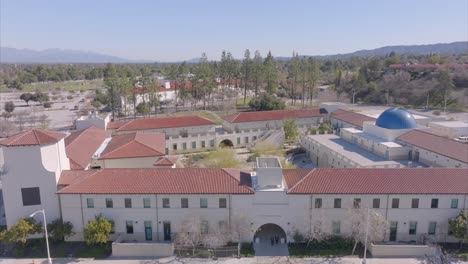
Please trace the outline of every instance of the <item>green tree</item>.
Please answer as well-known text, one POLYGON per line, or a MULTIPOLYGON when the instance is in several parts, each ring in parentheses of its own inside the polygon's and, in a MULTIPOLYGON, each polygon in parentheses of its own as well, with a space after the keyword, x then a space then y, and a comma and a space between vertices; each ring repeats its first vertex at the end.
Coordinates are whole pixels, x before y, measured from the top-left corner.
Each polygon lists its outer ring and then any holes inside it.
POLYGON ((12 113, 14 111, 15 107, 14 103, 11 101, 7 102, 6 102, 4 106, 4 110, 8 113, 12 113))
POLYGON ((285 103, 279 98, 273 95, 272 95, 264 93, 263 94, 259 96, 252 99, 249 103, 249 107, 256 111, 278 110, 286 109, 285 108, 285 103))
POLYGON ((201 159, 201 165, 202 167, 213 168, 236 168, 240 167, 240 163, 236 156, 236 152, 232 149, 226 148, 222 148, 215 151, 210 152, 202 161, 201 159))
POLYGON ((271 53, 271 51, 269 51, 264 61, 264 68, 266 87, 266 91, 270 94, 274 94, 277 92, 278 84, 278 73, 276 61, 274 59, 271 53))
POLYGON ((100 244, 104 244, 108 242, 109 238, 109 235, 111 231, 113 226, 113 222, 109 220, 102 216, 97 216, 96 215, 95 220, 90 221, 86 227, 85 225, 84 232, 84 236, 85 240, 88 245, 100 244))
POLYGON ((203 108, 206 109, 207 95, 211 94, 214 88, 214 79, 213 70, 207 58, 206 53, 202 53, 199 63, 195 66, 194 70, 194 74, 192 78, 192 97, 198 99, 203 99, 203 108))
POLYGON ((297 125, 294 119, 286 119, 284 122, 284 129, 285 137, 286 141, 291 142, 295 140, 299 137, 299 130, 297 125))
POLYGON ((170 64, 165 70, 165 74, 168 79, 173 81, 175 94, 175 110, 177 113, 177 105, 179 94, 177 82, 176 82, 178 78, 179 74, 179 66, 176 64, 170 64))
POLYGON ((461 242, 460 246, 462 246, 465 241, 468 240, 468 210, 462 210, 457 217, 454 218, 449 220, 449 228, 451 232, 452 232, 454 237, 461 240, 461 242))
POLYGON ((315 90, 318 84, 320 76, 320 66, 318 61, 313 59, 314 58, 309 58, 307 61, 307 71, 309 86, 309 93, 310 105, 312 105, 313 101, 313 96, 314 96, 316 92, 315 90))
POLYGON ((49 101, 49 96, 45 93, 40 92, 36 92, 31 98, 31 101, 38 102, 40 104, 42 104, 48 101, 49 101))
POLYGON ((249 49, 246 49, 244 54, 244 58, 242 62, 241 69, 241 77, 244 88, 243 97, 244 97, 243 102, 244 106, 246 103, 247 92, 250 88, 250 84, 252 76, 252 61, 249 49))
POLYGON ((20 99, 26 102, 29 107, 29 100, 30 102, 33 98, 33 94, 29 93, 24 93, 20 95, 20 99))
POLYGON ((136 109, 137 113, 141 114, 145 116, 146 115, 150 112, 150 108, 149 103, 145 102, 143 102, 139 103, 136 107, 136 109))
POLYGON ((0 241, 6 244, 12 244, 19 243, 23 246, 25 245, 30 235, 35 234, 41 232, 41 225, 36 223, 33 218, 20 218, 17 223, 13 225, 10 229, 0 232, 0 241))
POLYGON ((70 222, 64 222, 60 219, 56 219, 47 225, 48 233, 53 240, 59 241, 63 241, 64 239, 65 238, 70 236, 74 234, 73 229, 73 224, 70 222))
POLYGON ((297 84, 300 72, 300 66, 301 62, 299 58, 298 54, 293 52, 293 55, 288 65, 288 83, 290 83, 290 91, 292 100, 292 104, 295 104, 296 96, 296 84, 297 84))
POLYGON ((440 105, 444 107, 444 111, 446 111, 446 107, 448 103, 449 103, 451 98, 450 97, 452 91, 455 87, 451 76, 449 72, 444 70, 445 71, 440 71, 437 80, 437 84, 433 89, 431 98, 434 105, 440 105))
POLYGON ((107 89, 108 105, 112 113, 112 119, 116 118, 115 117, 115 113, 117 112, 120 105, 120 97, 121 95, 119 79, 114 65, 109 63, 110 64, 107 64, 104 70, 104 85, 107 89))
POLYGON ((264 69, 263 60, 261 55, 259 51, 257 50, 254 57, 252 65, 252 79, 254 86, 255 90, 254 88, 255 96, 257 97, 259 93, 264 80, 265 71, 264 69))

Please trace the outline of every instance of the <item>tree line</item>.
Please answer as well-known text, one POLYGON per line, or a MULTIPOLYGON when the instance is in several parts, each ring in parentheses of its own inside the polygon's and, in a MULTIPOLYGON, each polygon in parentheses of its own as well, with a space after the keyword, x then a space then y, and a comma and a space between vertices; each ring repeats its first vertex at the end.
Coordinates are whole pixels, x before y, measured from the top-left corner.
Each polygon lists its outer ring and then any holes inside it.
MULTIPOLYGON (((239 90, 245 105, 249 97, 259 97, 262 93, 290 99, 292 104, 310 105, 317 94, 317 86, 326 85, 337 93, 337 100, 349 99, 350 101, 382 104, 443 106, 461 106, 460 99, 468 95, 462 88, 468 87, 468 68, 428 70, 396 70, 388 67, 393 64, 430 64, 434 65, 447 63, 468 64, 468 54, 460 54, 444 56, 436 55, 423 55, 415 56, 392 53, 381 57, 352 57, 348 59, 321 59, 294 54, 288 59, 276 58, 269 51, 264 58, 259 51, 252 52, 247 49, 242 59, 235 59, 229 51, 223 51, 217 61, 209 60, 204 52, 197 63, 138 64, 76 65, 0 65, 0 78, 11 87, 20 88, 21 84, 37 81, 50 81, 103 78, 108 89, 112 86, 109 96, 115 99, 108 99, 111 108, 119 108, 117 100, 122 95, 127 95, 130 101, 136 97, 131 90, 137 80, 148 89, 155 91, 159 88, 154 76, 162 76, 172 81, 178 97, 176 101, 189 102, 192 106, 202 101, 204 109, 213 104, 215 99, 223 100, 231 95, 237 96, 239 90), (459 91, 455 96, 451 95, 454 90, 459 91), (232 87, 238 88, 233 92, 232 87)), ((157 104, 156 99, 140 107, 144 112, 151 111, 157 104)))

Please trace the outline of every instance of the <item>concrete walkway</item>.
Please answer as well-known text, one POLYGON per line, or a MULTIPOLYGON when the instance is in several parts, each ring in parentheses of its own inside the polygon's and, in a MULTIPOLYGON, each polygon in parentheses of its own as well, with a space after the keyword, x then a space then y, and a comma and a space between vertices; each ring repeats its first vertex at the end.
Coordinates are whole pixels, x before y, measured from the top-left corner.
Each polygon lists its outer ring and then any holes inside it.
MULTIPOLYGON (((52 263, 57 264, 76 263, 85 264, 268 264, 272 263, 311 264, 361 264, 363 259, 357 258, 291 258, 282 256, 284 257, 265 257, 243 258, 239 259, 235 258, 222 258, 217 260, 205 259, 194 259, 184 258, 180 259, 173 257, 158 259, 116 259, 110 258, 101 260, 85 259, 54 259, 52 263)), ((389 258, 385 258, 381 259, 368 259, 367 264, 431 264, 424 259, 410 258, 399 258, 395 259, 389 258)), ((0 264, 47 264, 46 259, 0 259, 0 264)), ((467 262, 452 260, 451 259, 450 264, 467 264, 467 262)))
POLYGON ((288 249, 287 244, 279 244, 271 245, 271 243, 264 242, 262 243, 255 243, 254 245, 255 255, 258 256, 289 256, 289 252, 288 249))

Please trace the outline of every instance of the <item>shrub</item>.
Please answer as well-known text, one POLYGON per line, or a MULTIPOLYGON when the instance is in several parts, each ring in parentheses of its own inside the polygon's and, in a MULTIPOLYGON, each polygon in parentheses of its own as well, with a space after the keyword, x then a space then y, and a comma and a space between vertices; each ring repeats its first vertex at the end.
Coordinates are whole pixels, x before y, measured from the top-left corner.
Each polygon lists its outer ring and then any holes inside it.
POLYGON ((85 240, 88 245, 99 244, 103 244, 107 243, 109 239, 109 235, 112 229, 113 223, 109 220, 102 216, 96 216, 95 220, 89 222, 87 226, 84 229, 84 234, 85 240))
POLYGON ((72 100, 74 97, 72 95, 68 95, 66 98, 69 100, 72 100))
POLYGON ((52 104, 52 102, 45 102, 43 105, 44 108, 51 108, 52 104))
POLYGON ((439 110, 436 110, 431 113, 434 115, 439 116, 441 113, 439 110))
POLYGON ((61 241, 65 238, 70 236, 74 234, 75 233, 71 230, 73 229, 73 224, 70 222, 62 222, 62 220, 58 219, 56 219, 51 223, 47 225, 47 228, 52 239, 57 241, 61 241))

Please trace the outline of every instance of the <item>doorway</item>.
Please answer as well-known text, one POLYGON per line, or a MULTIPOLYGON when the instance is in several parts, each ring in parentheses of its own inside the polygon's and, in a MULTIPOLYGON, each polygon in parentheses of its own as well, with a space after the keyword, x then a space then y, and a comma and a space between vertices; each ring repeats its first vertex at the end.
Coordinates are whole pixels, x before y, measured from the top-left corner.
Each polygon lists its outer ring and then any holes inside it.
POLYGON ((393 221, 391 222, 390 223, 390 235, 389 240, 393 242, 397 241, 397 234, 398 222, 393 221))
POLYGON ((171 241, 171 223, 168 221, 164 221, 163 224, 164 240, 165 241, 171 241))
POLYGON ((152 225, 151 221, 144 221, 145 235, 145 240, 147 241, 151 241, 152 239, 152 225))

